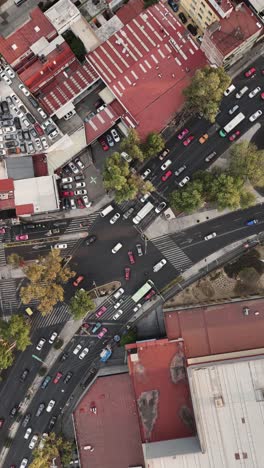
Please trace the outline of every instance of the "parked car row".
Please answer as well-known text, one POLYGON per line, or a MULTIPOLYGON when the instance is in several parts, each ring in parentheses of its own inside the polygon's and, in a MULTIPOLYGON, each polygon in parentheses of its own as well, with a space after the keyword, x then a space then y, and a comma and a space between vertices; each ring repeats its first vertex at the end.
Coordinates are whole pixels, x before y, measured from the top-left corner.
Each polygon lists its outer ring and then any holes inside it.
POLYGON ((85 165, 79 157, 71 161, 63 168, 63 172, 65 176, 61 178, 60 183, 60 193, 62 201, 62 208, 64 209, 89 208, 92 204, 89 199, 87 193, 85 178, 83 171, 85 169, 85 165))
POLYGON ((116 143, 120 142, 120 137, 116 129, 114 128, 113 128, 106 134, 98 139, 99 143, 100 143, 102 148, 104 151, 108 151, 111 146, 112 148, 115 144, 116 143))

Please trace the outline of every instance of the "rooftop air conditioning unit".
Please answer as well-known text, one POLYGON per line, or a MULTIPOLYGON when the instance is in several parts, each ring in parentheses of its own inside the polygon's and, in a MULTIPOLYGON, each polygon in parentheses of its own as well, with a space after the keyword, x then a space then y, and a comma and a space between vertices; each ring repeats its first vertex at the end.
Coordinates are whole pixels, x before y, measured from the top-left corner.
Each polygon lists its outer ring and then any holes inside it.
POLYGON ((219 397, 215 397, 214 400, 216 408, 220 408, 224 406, 224 401, 222 396, 217 396, 219 397))

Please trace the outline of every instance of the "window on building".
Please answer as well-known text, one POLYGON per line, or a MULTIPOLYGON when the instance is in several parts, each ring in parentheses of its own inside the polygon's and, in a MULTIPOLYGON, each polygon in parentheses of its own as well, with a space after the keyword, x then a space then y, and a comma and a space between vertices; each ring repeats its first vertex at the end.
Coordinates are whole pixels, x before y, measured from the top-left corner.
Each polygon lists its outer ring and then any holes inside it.
POLYGON ((202 21, 203 16, 199 13, 198 12, 198 16, 202 21))
POLYGON ((201 5, 204 9, 205 7, 205 3, 203 2, 201 2, 201 5))

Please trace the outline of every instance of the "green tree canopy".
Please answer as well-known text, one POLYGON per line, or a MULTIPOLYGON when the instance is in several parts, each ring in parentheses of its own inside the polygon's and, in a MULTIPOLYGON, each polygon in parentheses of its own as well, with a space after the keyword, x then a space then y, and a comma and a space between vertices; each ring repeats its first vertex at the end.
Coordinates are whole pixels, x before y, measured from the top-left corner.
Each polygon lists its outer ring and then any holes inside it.
POLYGON ((12 315, 9 321, 10 322, 0 321, 0 334, 1 338, 11 345, 14 344, 18 350, 23 351, 31 344, 30 337, 30 326, 27 321, 23 316, 19 315, 12 315))
POLYGON ((242 179, 238 177, 235 178, 225 173, 221 173, 218 177, 214 177, 211 186, 209 196, 209 200, 213 202, 217 203, 218 209, 222 210, 226 208, 232 209, 236 209, 240 207, 240 199, 242 191, 244 184, 242 179))
POLYGON ((249 180, 255 186, 264 186, 264 150, 259 150, 256 145, 252 143, 247 141, 242 142, 231 146, 230 151, 230 155, 231 157, 229 169, 231 175, 236 176, 242 177, 249 180))
POLYGON ((125 151, 126 152, 134 159, 136 159, 142 162, 144 160, 144 156, 142 151, 140 147, 140 139, 138 134, 135 129, 130 129, 128 133, 128 136, 121 141, 120 145, 121 151, 125 151))
POLYGON ((76 292, 75 296, 71 298, 70 303, 70 310, 73 316, 76 320, 80 319, 84 317, 91 311, 95 308, 95 305, 88 292, 82 289, 81 289, 76 292))
POLYGON ((12 350, 11 350, 9 345, 6 342, 0 341, 0 368, 1 370, 9 368, 13 363, 14 360, 14 356, 12 350))
POLYGON ((223 67, 215 68, 208 65, 202 69, 198 69, 193 77, 189 86, 183 90, 187 100, 186 106, 193 112, 199 112, 203 114, 206 119, 213 123, 219 108, 219 105, 223 97, 224 92, 231 83, 231 78, 228 76, 223 67))
POLYGON ((76 274, 67 267, 63 267, 63 259, 61 256, 59 249, 54 249, 45 257, 40 257, 38 262, 25 267, 24 270, 28 280, 28 284, 20 288, 20 296, 23 304, 27 304, 34 299, 39 301, 37 308, 43 316, 44 315, 51 313, 54 307, 59 301, 63 301, 64 297, 64 293, 63 284, 65 283, 76 274))
POLYGON ((11 253, 7 258, 7 263, 12 266, 17 267, 23 264, 23 258, 19 255, 16 253, 11 253))
POLYGON ((165 142, 162 136, 155 132, 151 132, 148 136, 145 143, 142 146, 145 159, 151 158, 157 156, 157 154, 163 150, 165 146, 165 142))
POLYGON ((188 184, 185 188, 177 191, 172 192, 170 198, 170 203, 173 208, 179 211, 183 211, 187 213, 190 213, 202 207, 205 201, 203 194, 203 184, 199 181, 193 181, 188 184))
POLYGON ((54 458, 60 457, 63 466, 68 465, 71 460, 73 448, 74 447, 72 442, 67 440, 60 435, 51 432, 45 441, 44 445, 42 449, 36 448, 33 452, 33 460, 31 464, 30 463, 30 468, 49 468, 54 458))

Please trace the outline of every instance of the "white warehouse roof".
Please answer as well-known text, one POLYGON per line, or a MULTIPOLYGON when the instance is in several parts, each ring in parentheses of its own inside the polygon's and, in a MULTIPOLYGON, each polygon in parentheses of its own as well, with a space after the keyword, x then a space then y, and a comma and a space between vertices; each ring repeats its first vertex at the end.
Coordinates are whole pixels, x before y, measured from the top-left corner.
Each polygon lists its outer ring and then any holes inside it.
POLYGON ((43 176, 33 178, 18 180, 14 180, 15 192, 15 204, 16 206, 20 205, 33 204, 35 214, 45 212, 59 210, 59 198, 57 185, 56 180, 56 176, 43 176))
POLYGON ((188 367, 188 374, 195 417, 201 449, 200 453, 176 454, 160 458, 151 457, 151 447, 149 451, 146 443, 144 450, 149 468, 264 468, 264 460, 263 438, 264 430, 264 356, 234 360, 230 360, 188 367))

